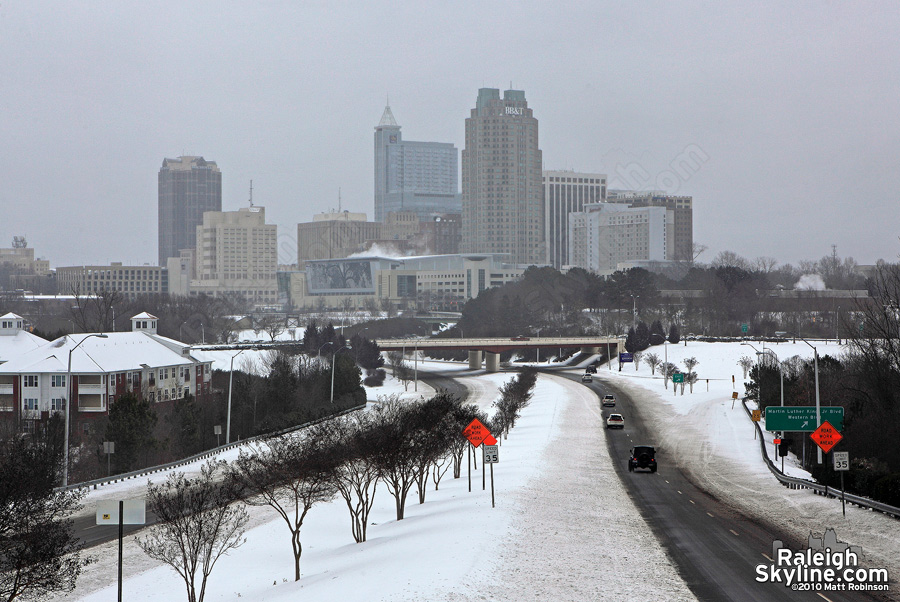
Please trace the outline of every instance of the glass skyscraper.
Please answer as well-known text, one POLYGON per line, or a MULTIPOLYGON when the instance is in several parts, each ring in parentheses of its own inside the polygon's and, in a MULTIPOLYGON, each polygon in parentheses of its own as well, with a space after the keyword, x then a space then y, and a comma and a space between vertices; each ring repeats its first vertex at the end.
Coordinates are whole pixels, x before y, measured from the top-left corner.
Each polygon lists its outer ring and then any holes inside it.
POLYGON ((178 257, 181 249, 194 249, 196 245, 196 227, 202 224, 203 213, 207 211, 222 211, 221 173, 215 162, 206 160, 198 156, 182 156, 176 159, 165 158, 158 174, 158 253, 160 266, 165 266, 169 257, 178 257))
POLYGON ((383 222, 388 212, 415 211, 423 222, 436 213, 460 213, 460 199, 458 191, 458 151, 452 143, 404 141, 397 123, 391 111, 390 106, 386 106, 380 122, 375 128, 374 147, 375 183, 374 216, 375 222, 383 222))

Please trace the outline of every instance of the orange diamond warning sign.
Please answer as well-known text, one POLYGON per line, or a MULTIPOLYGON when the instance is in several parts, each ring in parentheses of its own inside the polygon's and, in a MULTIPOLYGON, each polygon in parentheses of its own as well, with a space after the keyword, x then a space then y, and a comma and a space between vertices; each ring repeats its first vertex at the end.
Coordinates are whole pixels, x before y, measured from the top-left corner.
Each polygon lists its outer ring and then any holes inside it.
POLYGON ((823 452, 828 453, 843 437, 829 422, 825 421, 810 435, 813 441, 821 448, 823 452))
POLYGON ((478 447, 483 442, 486 437, 490 436, 489 430, 476 418, 464 429, 463 434, 470 442, 473 446, 478 447))

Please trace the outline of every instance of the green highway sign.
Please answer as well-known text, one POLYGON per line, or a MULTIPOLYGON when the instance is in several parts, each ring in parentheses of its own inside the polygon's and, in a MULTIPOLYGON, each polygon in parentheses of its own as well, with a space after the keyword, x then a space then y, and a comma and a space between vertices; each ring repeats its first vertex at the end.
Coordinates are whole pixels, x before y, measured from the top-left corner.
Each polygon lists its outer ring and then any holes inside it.
POLYGON ((683 383, 684 381, 684 374, 682 373, 676 373, 672 375, 673 383, 683 383))
POLYGON ((741 329, 742 333, 747 333, 749 329, 748 324, 746 323, 742 323, 741 325, 741 329))
MULTIPOLYGON (((768 406, 765 412, 765 427, 767 431, 804 432, 813 432, 817 429, 816 414, 816 408, 812 406, 768 406)), ((822 422, 829 422, 839 432, 843 430, 844 408, 839 406, 822 406, 820 410, 822 422)))

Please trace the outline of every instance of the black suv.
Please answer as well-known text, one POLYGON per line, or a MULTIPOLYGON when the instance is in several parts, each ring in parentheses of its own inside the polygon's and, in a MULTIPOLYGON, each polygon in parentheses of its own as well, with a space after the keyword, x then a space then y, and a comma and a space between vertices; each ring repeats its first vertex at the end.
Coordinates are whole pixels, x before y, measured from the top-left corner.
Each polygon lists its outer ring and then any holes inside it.
POLYGON ((594 365, 589 365, 585 368, 585 372, 588 373, 593 374, 597 373, 597 367, 594 365))
POLYGON ((646 445, 640 445, 632 448, 630 457, 628 463, 628 468, 629 472, 633 472, 636 468, 648 469, 654 473, 657 471, 657 465, 655 457, 655 447, 646 445))

